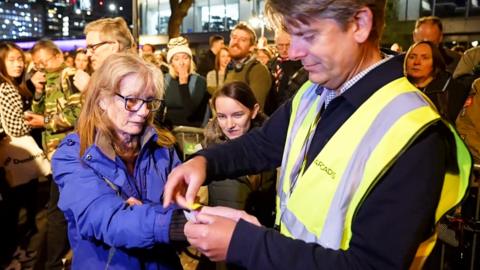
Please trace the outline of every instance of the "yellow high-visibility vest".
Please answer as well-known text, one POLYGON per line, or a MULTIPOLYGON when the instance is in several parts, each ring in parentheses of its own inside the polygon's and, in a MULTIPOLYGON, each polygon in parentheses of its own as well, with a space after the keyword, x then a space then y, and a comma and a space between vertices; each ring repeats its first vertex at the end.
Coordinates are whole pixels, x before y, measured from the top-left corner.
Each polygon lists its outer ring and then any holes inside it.
MULTIPOLYGON (((276 225, 280 227, 280 232, 286 236, 312 243, 317 243, 327 248, 347 250, 352 236, 351 226, 356 214, 362 203, 376 184, 397 159, 415 140, 424 130, 434 123, 443 122, 451 131, 453 144, 456 148, 453 167, 459 170, 446 172, 440 199, 435 214, 436 222, 449 210, 458 204, 464 196, 469 183, 470 172, 472 164, 471 157, 465 145, 452 126, 442 120, 428 99, 403 77, 389 83, 377 91, 355 111, 331 138, 306 170, 303 164, 298 175, 292 174, 294 166, 301 158, 305 159, 306 151, 304 147, 307 138, 315 128, 318 121, 318 108, 320 97, 309 94, 317 87, 310 82, 305 83, 296 95, 292 103, 292 110, 287 137, 288 151, 284 152, 282 176, 280 180, 277 197, 277 210, 276 225), (300 112, 303 119, 297 120, 300 112)), ((436 239, 435 234, 420 246, 411 268, 419 268, 432 249, 436 239)))

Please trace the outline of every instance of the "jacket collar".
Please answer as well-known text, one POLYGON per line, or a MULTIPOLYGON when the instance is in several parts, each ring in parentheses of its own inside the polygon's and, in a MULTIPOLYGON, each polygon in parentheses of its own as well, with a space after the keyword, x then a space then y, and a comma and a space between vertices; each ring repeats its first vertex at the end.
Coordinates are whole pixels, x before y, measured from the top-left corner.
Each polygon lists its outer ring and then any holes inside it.
MULTIPOLYGON (((94 145, 88 148, 85 152, 82 158, 92 169, 118 186, 123 186, 125 179, 127 178, 121 175, 126 174, 126 170, 119 169, 117 161, 117 157, 110 140, 105 134, 97 133, 94 145)), ((156 132, 154 127, 147 126, 141 138, 141 144, 140 149, 143 149, 146 144, 151 140, 156 140, 156 132)))
MULTIPOLYGON (((110 138, 108 138, 105 134, 101 133, 97 133, 95 139, 95 144, 100 150, 106 156, 113 161, 115 160, 116 156, 116 154, 111 142, 110 138)), ((156 135, 155 129, 153 127, 147 126, 143 134, 140 139, 140 149, 144 149, 143 148, 150 139, 156 135)))

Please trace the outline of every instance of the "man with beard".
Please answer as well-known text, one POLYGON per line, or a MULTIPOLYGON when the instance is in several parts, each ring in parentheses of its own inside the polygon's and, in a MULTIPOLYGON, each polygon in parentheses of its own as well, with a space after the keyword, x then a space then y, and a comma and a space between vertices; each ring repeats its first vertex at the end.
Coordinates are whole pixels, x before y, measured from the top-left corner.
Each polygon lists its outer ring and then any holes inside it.
POLYGON ((232 60, 229 66, 229 70, 226 77, 225 82, 240 81, 247 83, 251 88, 260 106, 261 110, 263 110, 268 93, 271 87, 271 79, 270 74, 266 66, 265 66, 251 56, 251 54, 255 46, 257 38, 254 30, 249 25, 244 22, 241 22, 235 26, 231 33, 230 37, 229 50, 232 60))

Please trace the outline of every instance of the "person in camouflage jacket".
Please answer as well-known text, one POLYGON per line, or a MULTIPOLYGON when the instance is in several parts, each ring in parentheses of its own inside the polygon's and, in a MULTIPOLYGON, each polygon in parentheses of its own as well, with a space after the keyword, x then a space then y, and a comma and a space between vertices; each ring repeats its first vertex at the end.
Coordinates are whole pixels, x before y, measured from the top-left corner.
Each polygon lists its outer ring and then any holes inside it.
POLYGON ((73 131, 75 123, 80 113, 81 107, 81 93, 73 84, 73 77, 75 73, 75 69, 64 66, 62 53, 51 41, 43 40, 38 42, 32 50, 32 57, 38 71, 32 78, 36 89, 32 105, 32 110, 33 114, 28 113, 26 117, 32 127, 44 127, 42 135, 43 147, 48 157, 51 157, 60 142, 69 132, 73 131), (54 58, 49 61, 45 61, 45 59, 54 58), (58 51, 55 54, 55 47, 58 51))
MULTIPOLYGON (((32 83, 35 87, 34 98, 32 104, 32 112, 25 115, 26 120, 28 124, 35 128, 44 128, 42 135, 43 146, 45 151, 50 159, 63 138, 69 133, 73 131, 77 119, 81 110, 81 92, 73 85, 75 69, 65 67, 64 63, 63 55, 59 48, 50 40, 40 40, 34 46, 31 51, 33 62, 37 71, 31 78, 32 83)), ((47 212, 46 254, 45 269, 59 270, 63 268, 62 258, 64 258, 69 248, 67 236, 67 225, 63 214, 57 206, 59 195, 58 186, 52 181, 50 187, 50 195, 47 212)))

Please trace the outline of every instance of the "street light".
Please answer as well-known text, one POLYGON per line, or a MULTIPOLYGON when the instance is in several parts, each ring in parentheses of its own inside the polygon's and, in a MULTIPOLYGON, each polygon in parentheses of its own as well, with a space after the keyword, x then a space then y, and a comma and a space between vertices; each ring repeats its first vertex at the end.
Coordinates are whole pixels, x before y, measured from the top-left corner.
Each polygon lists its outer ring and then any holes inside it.
MULTIPOLYGON (((261 15, 255 16, 255 15, 249 19, 249 24, 254 28, 260 28, 261 30, 261 34, 259 40, 259 42, 263 40, 264 39, 265 27, 269 26, 268 25, 268 23, 264 15, 263 14, 259 14, 261 15)), ((261 44, 259 45, 263 45, 259 47, 261 47, 267 44, 261 44)))

